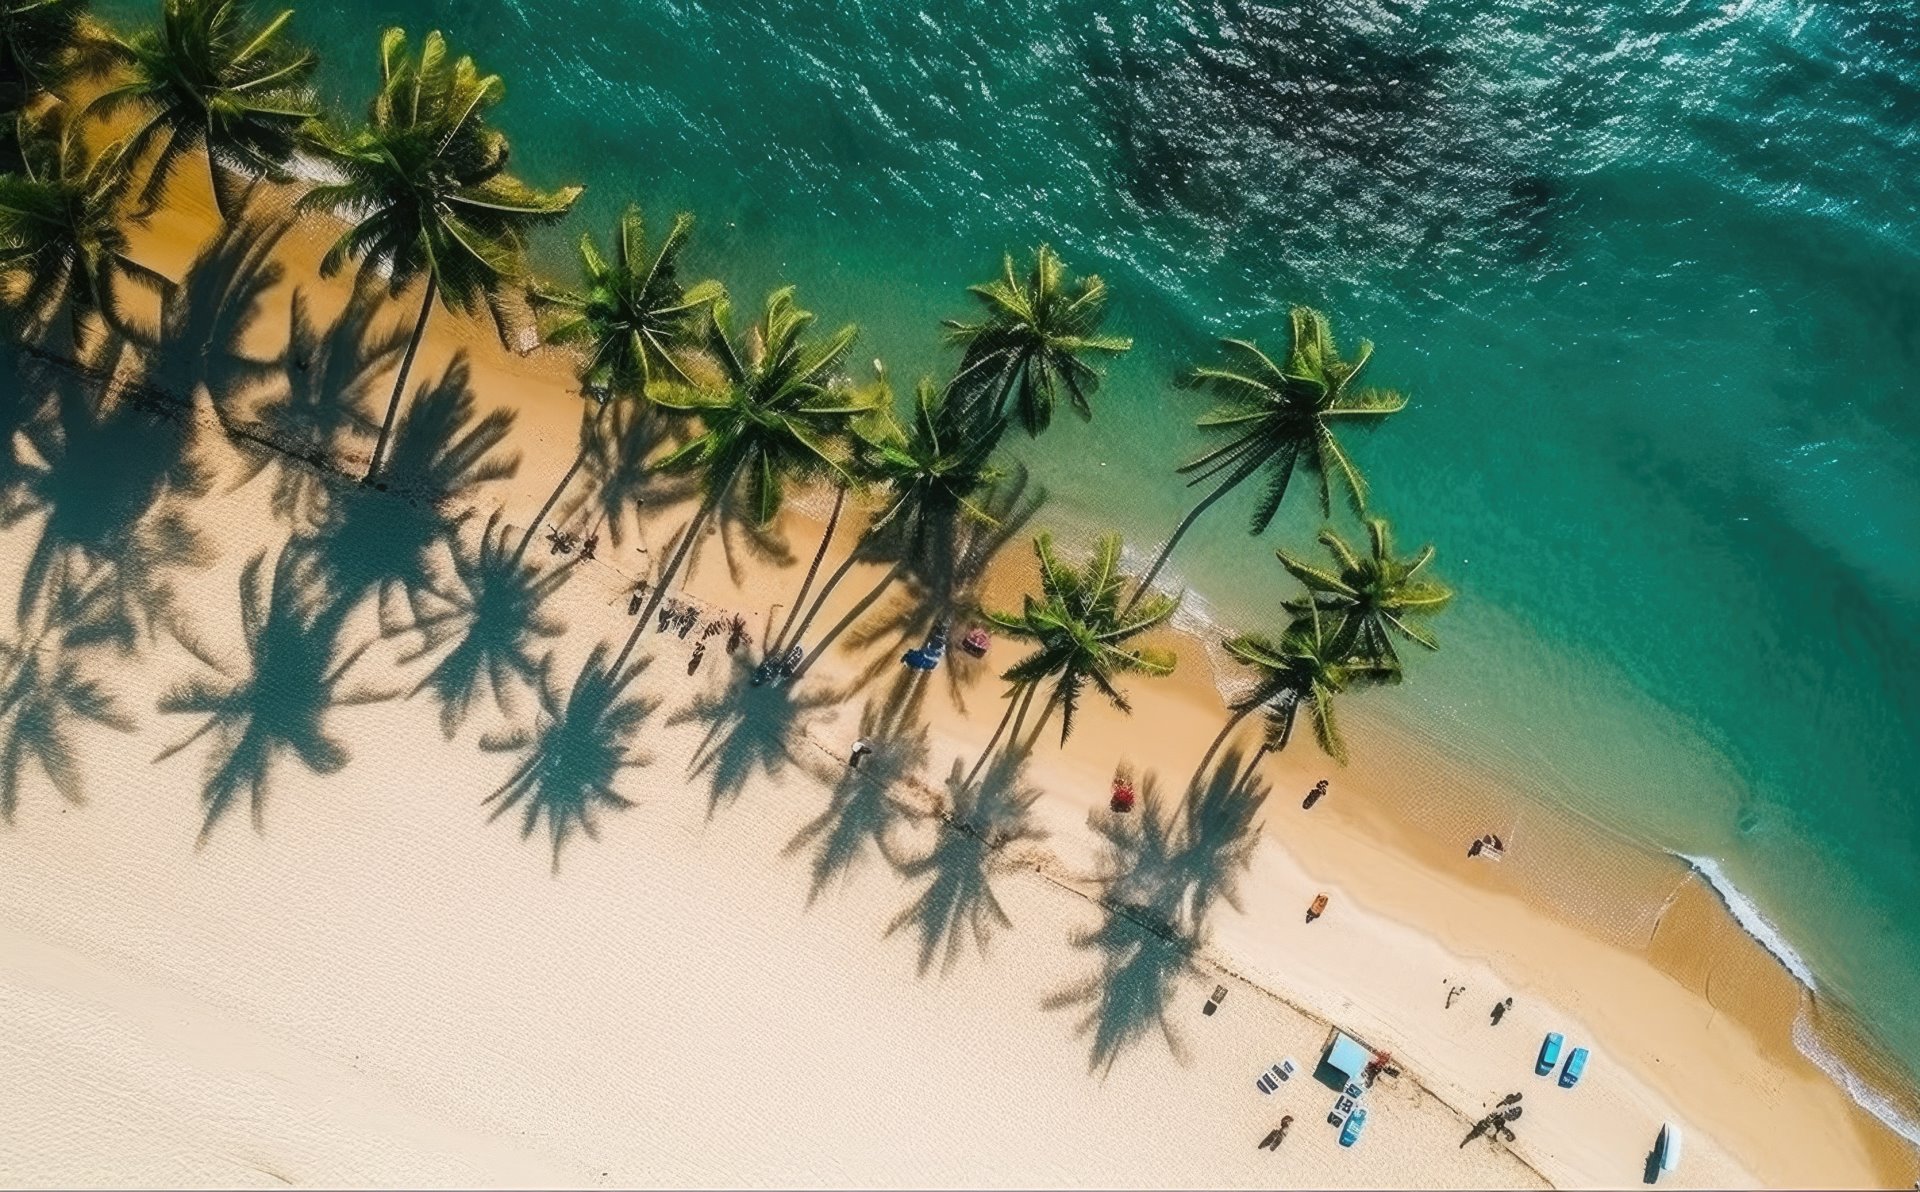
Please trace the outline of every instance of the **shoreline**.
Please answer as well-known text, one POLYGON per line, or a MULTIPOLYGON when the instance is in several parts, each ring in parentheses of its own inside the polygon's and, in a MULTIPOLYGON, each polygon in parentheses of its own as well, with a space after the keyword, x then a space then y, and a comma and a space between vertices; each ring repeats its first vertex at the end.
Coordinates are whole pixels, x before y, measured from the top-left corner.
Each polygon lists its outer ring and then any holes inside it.
MULTIPOLYGON (((1561 920, 1574 926, 1581 908, 1558 904, 1515 878, 1522 868, 1558 869, 1571 864, 1592 872, 1618 860, 1587 855, 1581 841, 1555 839, 1553 827, 1529 826, 1526 847, 1498 866, 1462 867, 1457 846, 1485 828, 1442 835, 1439 829, 1486 821, 1496 807, 1519 803, 1519 814, 1534 812, 1507 790, 1488 795, 1485 777, 1453 775, 1443 759, 1404 757, 1410 743, 1375 735, 1379 726, 1355 715, 1356 764, 1345 771, 1328 769, 1341 790, 1324 808, 1303 820, 1288 808, 1284 792, 1305 785, 1306 772, 1322 760, 1301 754, 1268 758, 1264 770, 1284 776, 1276 782, 1279 806, 1268 810, 1266 840, 1309 874, 1318 873, 1327 884, 1351 889, 1353 900, 1394 925, 1404 924, 1469 963, 1483 964, 1521 989, 1539 989, 1556 1004, 1572 1000, 1577 1011, 1606 1021, 1600 1033, 1608 1038, 1634 1036, 1631 1025, 1583 1004, 1545 975, 1546 966, 1528 962, 1510 948, 1487 947, 1482 937, 1442 916, 1410 913, 1424 896, 1444 887, 1455 909, 1464 905, 1483 913, 1512 903, 1513 932, 1532 938, 1561 937, 1551 926, 1561 920), (1443 799, 1428 799, 1414 788, 1416 780, 1450 789, 1443 799), (1304 849, 1278 841, 1281 821, 1307 841, 1304 849), (1382 857, 1406 873, 1377 874, 1382 857), (1465 789, 1474 793, 1471 801, 1455 797, 1465 789), (1379 878, 1371 881, 1348 876, 1356 872, 1379 878)), ((1800 1006, 1783 1022, 1778 980, 1789 975, 1740 925, 1724 902, 1695 896, 1689 890, 1714 894, 1705 882, 1681 878, 1650 914, 1643 908, 1628 915, 1627 929, 1612 940, 1593 931, 1598 948, 1639 962, 1678 991, 1661 1004, 1668 1009, 1697 1003, 1732 1020, 1757 1057, 1755 1066, 1784 1071, 1798 1085, 1808 1069, 1861 1119, 1867 1115, 1796 1046, 1800 1006), (1730 1001, 1710 987, 1716 967, 1733 964, 1741 981, 1759 987, 1755 995, 1730 1001), (1703 939, 1715 945, 1712 962, 1703 964, 1703 939), (1645 953, 1637 955, 1621 941, 1641 941, 1645 953), (1697 991, 1689 981, 1695 976, 1703 983, 1697 991), (1753 955, 1742 954, 1742 939, 1753 955)), ((487 489, 484 495, 524 517, 544 494, 552 463, 569 452, 578 417, 569 377, 560 376, 555 353, 516 359, 489 342, 491 333, 444 314, 429 329, 416 375, 423 380, 435 374, 452 347, 473 350, 476 386, 483 403, 496 404, 504 389, 514 391, 508 402, 521 412, 511 447, 524 454, 520 481, 487 489), (527 395, 542 390, 561 401, 539 401, 527 395)), ((1033 761, 1036 778, 1049 794, 1041 802, 1056 826, 1055 839, 1065 839, 1105 795, 1099 761, 1137 741, 1137 725, 1180 722, 1193 726, 1211 716, 1216 729, 1222 713, 1211 682, 1203 682, 1194 663, 1203 652, 1183 642, 1182 675, 1165 684, 1137 683, 1132 722, 1101 712, 1090 719, 1067 752, 1044 748, 1033 761)), ((943 741, 960 746, 982 742, 999 707, 991 683, 973 683, 968 712, 942 718, 933 727, 943 741)), ((1855 1121, 1863 1155, 1879 1182, 1911 1181, 1914 1156, 1880 1134, 1880 1124, 1855 1121)), ((708 542, 698 574, 682 578, 683 585, 739 606, 738 594, 766 581, 767 573, 750 569, 742 585, 735 588, 708 542)), ((340 288, 304 273, 315 237, 310 223, 296 228, 275 254, 292 260, 288 274, 310 293, 340 288)), ((161 267, 177 277, 196 228, 191 205, 170 204, 163 213, 176 227, 174 236, 151 233, 141 239, 172 247, 174 259, 161 267)), ((1417 1081, 1435 1080, 1435 1095, 1463 1114, 1460 1103, 1487 1091, 1448 1087, 1448 1079, 1409 1059, 1409 1072, 1417 1081)), ((1022 539, 997 564, 990 588, 1023 580, 1030 563, 1022 539)), ((1215 934, 1221 948, 1241 945, 1255 911, 1227 915, 1215 934)), ((1326 1012, 1311 997, 1296 1002, 1283 982, 1272 981, 1273 996, 1326 1021, 1349 1021, 1326 1012)), ((1636 1070, 1635 1075, 1671 1095, 1689 1076, 1636 1070)), ((828 609, 835 614, 863 590, 858 567, 828 609)), ((649 512, 649 536, 658 537, 678 526, 678 511, 661 514, 649 512)), ((1643 858, 1634 863, 1641 884, 1665 881, 1661 864, 1643 858)), ((251 332, 270 344, 277 325, 278 299, 251 332)), ((1247 982, 1267 990, 1267 961, 1256 957, 1246 962, 1247 982)), ((1767 1149, 1758 1136, 1736 1147, 1743 1166, 1758 1171, 1746 1148, 1767 1149)), ((815 682, 826 688, 842 668, 824 664, 815 682)), ((795 569, 781 569, 771 591, 786 591, 795 569)), ((852 538, 851 526, 828 556, 838 562, 852 538)), ((1543 1171, 1526 1153, 1531 1135, 1523 1133, 1516 1157, 1543 1171)), ((1818 1182, 1796 1167, 1797 1181, 1761 1172, 1771 1182, 1818 1182)), ((605 615, 617 627, 627 624, 617 608, 605 615)), ((1272 904, 1249 894, 1252 908, 1272 910, 1272 904)), ((1544 1167, 1564 1166, 1564 1157, 1548 1155, 1544 1167)), ((852 739, 842 724, 828 740, 852 739)), ((1752 1127, 1761 1136, 1774 1128, 1762 1120, 1752 1127)), ((807 535, 788 536, 804 552, 807 535)), ((1393 1034, 1401 1028, 1385 1020, 1379 1029, 1393 1034)), ((1069 867, 1086 862, 1070 854, 1062 862, 1069 867)), ((595 574, 596 587, 606 589, 606 577, 595 574)), ((595 570, 618 574, 609 562, 595 570)), ((1716 1130, 1707 1131, 1717 1142, 1726 1142, 1716 1130)), ((1191 731, 1179 741, 1192 745, 1191 731)), ((1222 966, 1238 976, 1239 966, 1222 966)), ((204 235, 204 211, 197 230, 204 235)), ((1818 1009, 1809 997, 1808 1014, 1818 1009)), ((1681 1099, 1683 1112, 1695 1108, 1681 1099)))

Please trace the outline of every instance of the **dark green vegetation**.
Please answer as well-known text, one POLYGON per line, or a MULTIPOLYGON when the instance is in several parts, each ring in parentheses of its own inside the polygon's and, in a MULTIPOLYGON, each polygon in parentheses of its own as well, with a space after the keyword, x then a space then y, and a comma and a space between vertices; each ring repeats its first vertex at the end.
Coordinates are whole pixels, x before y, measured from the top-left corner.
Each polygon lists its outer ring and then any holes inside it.
MULTIPOLYGON (((712 530, 725 550, 789 561, 780 517, 799 488, 829 488, 833 512, 762 659, 805 646, 792 681, 755 684, 747 651, 712 666, 728 676, 667 720, 707 726, 691 764, 720 811, 756 772, 781 773, 807 718, 848 695, 805 683, 806 668, 835 642, 870 656, 859 683, 870 684, 903 648, 989 625, 1027 650, 1001 673, 1007 707, 972 769, 956 761, 932 812, 892 800, 930 760, 921 710, 930 679, 911 671, 868 705, 861 729, 886 756, 841 778, 829 809, 793 843, 814 853, 816 895, 874 846, 906 879, 927 883, 891 927, 918 935, 921 968, 953 964, 966 937, 982 947, 1008 918, 992 888, 1012 846, 1037 839, 1023 767, 1055 713, 1065 742, 1090 694, 1127 713, 1129 682, 1175 670, 1164 637, 1182 601, 1152 583, 1193 521, 1259 475, 1251 532, 1265 532, 1300 473, 1315 484, 1323 517, 1372 514, 1343 426, 1371 427, 1406 404, 1401 394, 1357 385, 1372 345, 1341 353, 1325 315, 1296 306, 1275 355, 1242 338, 1177 380, 1218 402, 1198 423, 1214 443, 1178 472, 1208 488, 1141 576, 1129 573, 1117 534, 1078 553, 1034 537, 1039 584, 1015 609, 980 607, 988 565, 1025 532, 1043 498, 1002 442, 1010 426, 1042 437, 1060 404, 1092 419, 1103 365, 1133 343, 1106 330, 1107 287, 1043 246, 973 291, 979 321, 947 323, 954 369, 897 396, 877 360, 871 379, 854 366, 857 327, 825 331, 784 285, 743 319, 718 281, 690 279, 691 217, 679 214, 651 244, 638 207, 624 208, 608 246, 583 233, 577 283, 557 286, 530 274, 529 235, 566 217, 582 187, 539 188, 511 174, 507 138, 487 121, 506 86, 433 34, 383 33, 365 121, 347 124, 319 110, 307 87, 314 56, 293 41, 292 13, 259 16, 244 0, 164 0, 158 27, 124 36, 91 24, 78 2, 0 3, 0 91, 16 126, 0 183, 0 272, 6 280, 7 454, 0 475, 0 526, 42 518, 17 603, 18 630, 0 643, 0 814, 11 820, 30 761, 71 801, 80 798, 68 732, 76 720, 132 726, 87 667, 93 650, 134 652, 167 636, 206 665, 163 695, 158 710, 198 721, 162 758, 208 738, 202 839, 243 799, 262 826, 275 773, 290 762, 329 775, 350 760, 333 709, 409 695, 435 699, 449 739, 488 701, 516 728, 481 740, 520 759, 485 805, 547 835, 556 872, 564 844, 630 804, 619 788, 654 710, 634 648, 712 530), (512 410, 478 410, 464 353, 428 380, 411 375, 434 306, 490 316, 503 343, 569 352, 583 397, 577 454, 527 526, 475 515, 487 487, 517 473, 512 410), (596 643, 581 670, 562 677, 546 647, 567 631, 548 604, 576 564, 529 560, 531 542, 554 511, 612 539, 657 528, 647 506, 692 497, 624 646, 596 643), (270 505, 287 535, 239 573, 239 650, 224 658, 199 638, 218 610, 183 612, 167 577, 213 561, 187 512, 212 486, 193 431, 203 406, 256 472, 273 468, 270 505), (151 219, 188 162, 204 162, 224 228, 176 281, 134 259, 128 232, 151 219), (273 250, 302 219, 328 235, 323 276, 356 267, 352 302, 324 327, 273 250), (286 347, 271 360, 248 355, 243 342, 274 287, 292 280, 286 347), (405 639, 416 676, 387 690, 355 681, 374 636, 405 639), (830 597, 861 563, 878 576, 840 620, 809 640, 830 597), (900 849, 893 833, 931 815, 942 824, 931 848, 900 849), (153 326, 128 312, 126 280, 159 295, 153 326), (825 556, 850 512, 859 537, 823 581, 825 556), (270 218, 253 199, 265 184, 288 209, 270 218), (300 154, 326 171, 320 182, 295 181, 300 154)), ((1085 1007, 1096 1067, 1154 1023, 1255 839, 1259 755, 1288 746, 1303 711, 1327 753, 1345 759, 1333 701, 1405 675, 1397 641, 1436 648, 1426 621, 1450 596, 1424 573, 1433 548, 1398 557, 1385 520, 1369 516, 1367 556, 1327 528, 1330 567, 1278 556, 1304 590, 1274 595, 1281 626, 1224 643, 1255 679, 1175 810, 1150 780, 1140 816, 1103 822, 1112 870, 1099 880, 1107 923, 1084 939, 1101 971, 1058 1003, 1085 1007), (1258 753, 1211 762, 1239 721, 1258 710, 1268 726, 1258 753)), ((956 693, 975 661, 954 649, 944 664, 956 693)))

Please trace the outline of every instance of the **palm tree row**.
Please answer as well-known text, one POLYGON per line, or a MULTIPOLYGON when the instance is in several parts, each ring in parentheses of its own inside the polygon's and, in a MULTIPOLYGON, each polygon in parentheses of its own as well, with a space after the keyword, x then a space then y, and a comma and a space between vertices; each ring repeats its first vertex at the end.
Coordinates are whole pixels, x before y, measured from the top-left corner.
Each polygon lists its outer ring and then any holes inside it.
MULTIPOLYGON (((820 332, 790 286, 771 292, 743 327, 723 286, 682 276, 692 218, 681 214, 651 251, 637 207, 620 215, 609 252, 583 234, 577 290, 538 283, 526 261, 530 234, 567 216, 582 188, 539 189, 510 174, 508 139, 487 121, 506 88, 431 32, 415 46, 396 28, 379 39, 377 89, 363 122, 321 114, 308 86, 316 59, 289 39, 291 11, 257 21, 247 0, 162 0, 160 26, 127 38, 91 24, 78 0, 0 0, 0 94, 18 121, 18 170, 0 175, 0 261, 35 329, 67 315, 77 351, 98 326, 124 335, 116 289, 126 279, 166 294, 174 284, 128 256, 126 226, 146 218, 190 155, 203 153, 221 218, 239 222, 257 182, 291 183, 295 154, 309 154, 329 171, 295 205, 345 224, 320 264, 324 277, 355 267, 360 293, 421 291, 405 346, 359 363, 395 369, 362 477, 372 489, 427 479, 435 502, 512 468, 486 454, 505 439, 507 419, 487 419, 459 439, 470 413, 458 362, 406 407, 407 383, 433 309, 490 314, 503 343, 529 347, 536 336, 576 351, 583 407, 579 452, 510 551, 495 517, 475 553, 456 556, 459 587, 436 613, 419 604, 427 551, 453 547, 458 520, 434 515, 396 535, 407 558, 314 581, 356 597, 398 582, 409 594, 412 627, 437 644, 461 637, 427 681, 448 701, 451 733, 480 675, 533 684, 533 660, 469 641, 492 615, 540 625, 539 604, 560 582, 524 560, 533 534, 586 470, 617 534, 622 499, 654 477, 685 477, 699 497, 654 582, 642 626, 709 534, 778 551, 777 521, 796 485, 830 484, 835 510, 771 650, 803 643, 843 579, 862 561, 883 567, 878 580, 808 653, 808 665, 897 583, 919 596, 957 591, 952 572, 970 528, 995 525, 996 497, 1014 474, 998 451, 1009 425, 1042 435, 1060 403, 1091 419, 1105 361, 1130 350, 1132 340, 1106 332, 1108 289, 1041 246, 1023 271, 1008 254, 997 279, 971 289, 980 317, 946 324, 960 358, 949 380, 922 379, 902 412, 882 367, 863 381, 849 367, 857 328, 820 332), (871 507, 859 540, 816 591, 814 586, 847 501, 871 507), (77 79, 91 79, 92 99, 75 110, 55 93, 77 79)), ((1197 424, 1218 443, 1177 470, 1206 490, 1139 577, 1126 574, 1120 539, 1107 535, 1076 565, 1043 534, 1035 543, 1039 587, 1018 612, 980 610, 985 622, 1034 648, 1006 671, 1007 710, 985 756, 1048 688, 1034 737, 1058 710, 1064 742, 1089 688, 1126 711, 1125 677, 1170 674, 1173 656, 1143 640, 1172 620, 1181 598, 1153 589, 1167 561, 1199 517, 1253 477, 1264 477, 1249 528, 1264 534, 1300 472, 1314 480, 1323 518, 1335 516, 1334 488, 1367 524, 1372 553, 1361 557, 1331 528, 1321 535, 1331 566, 1279 555, 1305 593, 1280 603, 1287 622, 1278 634, 1233 636, 1226 648, 1257 675, 1229 726, 1258 708, 1268 715, 1267 749, 1284 748, 1303 709, 1330 755, 1344 757, 1332 701, 1350 688, 1402 678, 1395 639, 1436 647, 1426 621, 1451 595, 1423 574, 1433 548, 1398 558, 1340 428, 1375 426, 1407 403, 1400 393, 1358 386, 1372 345, 1343 356, 1319 311, 1293 308, 1286 351, 1270 355, 1249 338, 1224 340, 1225 361, 1191 368, 1178 382, 1218 400, 1197 424)), ((358 536, 379 506, 339 499, 312 517, 311 538, 358 536)), ((291 394, 281 409, 323 426, 336 445, 359 430, 354 418, 324 416, 325 394, 291 394)), ((604 666, 614 694, 631 682, 639 626, 604 666)))

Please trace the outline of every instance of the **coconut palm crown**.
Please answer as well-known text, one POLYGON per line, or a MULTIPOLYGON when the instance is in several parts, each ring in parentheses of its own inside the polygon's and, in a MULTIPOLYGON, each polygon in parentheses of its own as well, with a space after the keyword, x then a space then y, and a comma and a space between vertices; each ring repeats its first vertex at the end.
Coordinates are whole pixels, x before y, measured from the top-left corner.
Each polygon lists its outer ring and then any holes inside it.
POLYGON ((364 127, 348 131, 324 127, 315 138, 316 147, 341 175, 341 181, 316 186, 300 199, 303 208, 343 212, 353 221, 321 260, 322 275, 335 275, 353 258, 364 277, 382 277, 393 296, 419 280, 426 282, 422 305, 369 466, 368 479, 376 478, 416 350, 435 300, 464 313, 488 307, 505 342, 519 330, 528 231, 564 217, 582 190, 576 185, 540 192, 509 174, 506 136, 486 123, 486 113, 505 96, 499 76, 481 74, 470 57, 452 57, 440 32, 425 36, 417 58, 409 57, 406 33, 394 27, 380 41, 380 86, 364 127))
POLYGON ((86 27, 87 0, 0 0, 0 115, 10 124, 14 115, 25 107, 35 94, 56 86, 64 75, 70 49, 86 27))
POLYGON ((161 274, 134 260, 128 253, 128 240, 119 215, 130 184, 123 166, 124 141, 92 155, 71 123, 52 128, 21 122, 24 165, 21 173, 0 175, 0 272, 26 278, 20 301, 32 318, 45 319, 64 301, 72 317, 76 343, 90 317, 97 315, 116 325, 121 313, 116 297, 122 276, 150 289, 163 290, 170 284, 161 274))
POLYGON ((966 348, 961 372, 956 381, 988 401, 986 424, 997 429, 1013 404, 1025 429, 1034 436, 1047 428, 1062 393, 1081 418, 1092 417, 1090 399, 1102 377, 1087 357, 1118 354, 1131 348, 1132 339, 1100 334, 1108 303, 1105 283, 1095 275, 1070 280, 1063 262, 1048 246, 1042 246, 1034 252, 1033 265, 1024 278, 1017 275, 1012 254, 1004 256, 1002 277, 968 290, 985 309, 985 318, 976 324, 947 320, 949 340, 966 348))
POLYGON ((1315 476, 1323 515, 1330 515, 1335 482, 1344 490, 1356 512, 1365 512, 1367 483, 1333 432, 1340 419, 1370 425, 1406 406, 1406 396, 1393 390, 1356 387, 1355 383, 1372 355, 1372 344, 1362 339, 1351 359, 1340 356, 1324 314, 1298 305, 1290 311, 1291 344, 1283 362, 1276 362, 1250 341, 1230 338, 1221 342, 1230 359, 1225 365, 1196 367, 1180 378, 1183 385, 1220 396, 1222 402, 1197 421, 1202 430, 1227 436, 1228 441, 1179 468, 1193 486, 1223 476, 1222 487, 1232 487, 1263 468, 1268 472, 1266 489, 1255 508, 1249 528, 1262 534, 1275 516, 1298 469, 1315 476))
POLYGON ((536 287, 532 298, 548 318, 543 337, 550 343, 578 346, 584 353, 580 374, 583 383, 621 397, 642 397, 654 376, 690 385, 697 384, 688 359, 705 308, 725 294, 717 280, 685 285, 679 274, 679 258, 693 227, 692 215, 678 214, 666 236, 649 257, 642 214, 636 205, 628 205, 616 225, 611 261, 603 254, 590 232, 582 232, 578 247, 583 285, 577 293, 536 287))
POLYGON ((249 0, 163 0, 160 26, 128 37, 110 33, 103 42, 106 57, 126 78, 100 93, 88 106, 88 113, 109 117, 132 108, 144 118, 130 137, 131 161, 153 156, 139 201, 148 211, 158 202, 177 165, 196 149, 205 151, 216 204, 224 220, 233 220, 244 192, 236 180, 289 180, 287 166, 298 147, 300 131, 319 111, 307 84, 316 65, 316 56, 283 36, 294 11, 289 8, 261 25, 252 21, 249 0))
POLYGON ((1304 710, 1324 751, 1343 765, 1348 757, 1335 715, 1335 701, 1356 678, 1376 678, 1376 672, 1364 664, 1355 665, 1343 654, 1317 614, 1309 612, 1276 639, 1257 634, 1240 634, 1223 643, 1231 656, 1258 672, 1254 691, 1235 705, 1240 714, 1264 706, 1267 722, 1261 752, 1278 752, 1287 746, 1300 713, 1304 710))
POLYGON ((1126 674, 1171 675, 1176 661, 1170 650, 1130 644, 1132 640, 1170 620, 1179 601, 1163 596, 1151 596, 1123 614, 1120 601, 1129 581, 1120 569, 1122 545, 1119 535, 1107 534, 1097 540, 1092 558, 1076 569, 1056 555, 1050 534, 1042 533, 1033 542, 1040 573, 1040 594, 1028 594, 1019 613, 983 610, 987 620, 1011 637, 1032 642, 1036 647, 1001 675, 1018 689, 1053 679, 1052 700, 1062 712, 1062 743, 1069 737, 1084 690, 1090 684, 1122 712, 1132 709, 1117 680, 1126 674))
POLYGON ((768 295, 760 322, 742 337, 729 330, 729 304, 717 300, 712 309, 714 332, 709 338, 727 382, 716 390, 665 382, 652 395, 656 405, 696 417, 702 429, 657 463, 660 470, 698 472, 710 506, 740 496, 747 516, 755 526, 769 526, 783 503, 786 483, 798 476, 828 473, 851 483, 844 440, 856 419, 873 411, 876 394, 850 384, 842 368, 858 329, 848 324, 820 341, 805 335, 816 316, 796 305, 793 286, 768 295))
POLYGON ((1309 595, 1288 604, 1298 616, 1313 612, 1332 621, 1331 635, 1339 650, 1377 664, 1398 682, 1402 671, 1393 638, 1402 637, 1432 651, 1439 645, 1425 621, 1448 606, 1454 593, 1445 585, 1420 575, 1435 555, 1430 544, 1404 559, 1395 555, 1390 525, 1381 517, 1366 520, 1370 551, 1363 557, 1331 528, 1323 529, 1318 538, 1334 560, 1333 569, 1314 566, 1283 551, 1276 552, 1283 566, 1307 587, 1309 595))

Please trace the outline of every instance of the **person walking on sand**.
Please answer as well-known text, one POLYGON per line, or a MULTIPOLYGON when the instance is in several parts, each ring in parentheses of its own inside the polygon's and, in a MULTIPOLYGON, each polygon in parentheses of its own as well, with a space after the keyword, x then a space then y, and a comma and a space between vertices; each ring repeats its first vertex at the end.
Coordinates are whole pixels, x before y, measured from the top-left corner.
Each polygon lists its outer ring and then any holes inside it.
POLYGON ((862 738, 855 741, 850 752, 849 765, 851 769, 858 769, 861 762, 865 757, 873 752, 873 747, 866 739, 862 738))
POLYGON ((707 648, 705 642, 701 641, 697 643, 692 653, 687 672, 690 676, 696 672, 702 663, 707 648))
POLYGON ((1490 1025, 1498 1026, 1506 1013, 1511 1009, 1513 1002, 1512 997, 1507 997, 1492 1008, 1490 1025))

